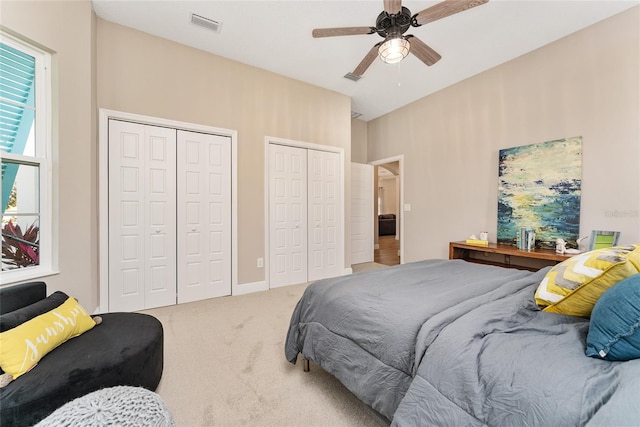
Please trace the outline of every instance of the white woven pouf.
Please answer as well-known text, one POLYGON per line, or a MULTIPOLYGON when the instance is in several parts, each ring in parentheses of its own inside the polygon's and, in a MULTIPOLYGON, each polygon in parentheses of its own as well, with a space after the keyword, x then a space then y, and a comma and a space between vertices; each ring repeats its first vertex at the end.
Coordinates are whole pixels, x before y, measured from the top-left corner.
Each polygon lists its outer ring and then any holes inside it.
POLYGON ((149 426, 158 427, 171 427, 175 426, 172 415, 159 395, 144 388, 127 386, 119 386, 103 389, 90 393, 67 403, 39 422, 35 427, 51 427, 76 426, 91 427, 106 426, 137 427, 149 426))

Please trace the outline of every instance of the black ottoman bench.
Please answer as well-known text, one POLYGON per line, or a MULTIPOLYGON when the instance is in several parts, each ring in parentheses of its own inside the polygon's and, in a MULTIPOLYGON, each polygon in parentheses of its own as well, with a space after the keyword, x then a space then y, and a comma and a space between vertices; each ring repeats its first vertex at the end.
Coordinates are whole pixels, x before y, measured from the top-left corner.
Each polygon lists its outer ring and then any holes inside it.
MULTIPOLYGON (((102 323, 79 336, 67 341, 43 357, 33 369, 0 389, 0 425, 4 427, 33 425, 69 401, 106 387, 123 386, 143 387, 155 391, 162 376, 163 364, 163 325, 155 318, 149 315, 136 313, 101 313, 102 323)), ((45 298, 47 285, 43 282, 33 282, 0 289, 0 316, 45 298)))

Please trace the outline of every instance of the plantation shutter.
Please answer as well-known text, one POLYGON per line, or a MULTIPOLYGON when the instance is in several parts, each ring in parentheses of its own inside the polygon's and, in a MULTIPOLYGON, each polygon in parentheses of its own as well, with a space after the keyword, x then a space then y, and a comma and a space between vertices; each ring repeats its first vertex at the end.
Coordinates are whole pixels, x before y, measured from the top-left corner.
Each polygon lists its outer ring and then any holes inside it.
MULTIPOLYGON (((34 87, 35 73, 35 58, 17 50, 3 43, 0 43, 0 150, 10 153, 23 154, 28 137, 34 123, 35 113, 35 91, 34 87)), ((2 167, 1 177, 2 187, 2 212, 6 208, 9 196, 13 187, 18 166, 4 163, 2 167)))

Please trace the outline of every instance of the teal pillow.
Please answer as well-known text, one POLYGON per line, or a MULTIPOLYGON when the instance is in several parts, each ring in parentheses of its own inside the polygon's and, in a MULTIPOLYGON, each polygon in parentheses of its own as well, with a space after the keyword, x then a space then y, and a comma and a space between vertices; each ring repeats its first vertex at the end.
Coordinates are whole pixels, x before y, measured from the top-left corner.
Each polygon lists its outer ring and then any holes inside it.
POLYGON ((595 305, 591 315, 590 324, 587 340, 586 355, 612 361, 622 361, 640 358, 640 273, 619 282, 604 292, 595 305))

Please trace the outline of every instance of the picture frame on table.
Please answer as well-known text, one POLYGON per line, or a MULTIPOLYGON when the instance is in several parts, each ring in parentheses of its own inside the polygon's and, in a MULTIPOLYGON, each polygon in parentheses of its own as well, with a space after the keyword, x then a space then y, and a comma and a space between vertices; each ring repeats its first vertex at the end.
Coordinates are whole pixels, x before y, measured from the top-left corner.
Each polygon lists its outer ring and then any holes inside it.
POLYGON ((617 245, 620 237, 620 232, 616 231, 594 230, 591 233, 588 250, 591 251, 592 250, 615 246, 617 245))

